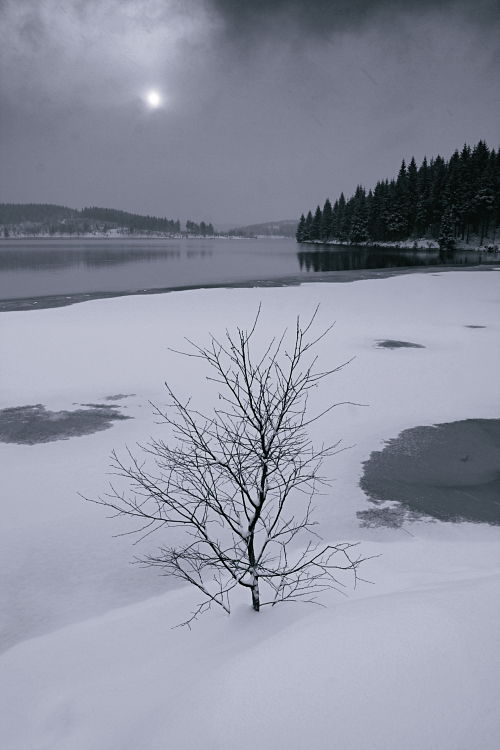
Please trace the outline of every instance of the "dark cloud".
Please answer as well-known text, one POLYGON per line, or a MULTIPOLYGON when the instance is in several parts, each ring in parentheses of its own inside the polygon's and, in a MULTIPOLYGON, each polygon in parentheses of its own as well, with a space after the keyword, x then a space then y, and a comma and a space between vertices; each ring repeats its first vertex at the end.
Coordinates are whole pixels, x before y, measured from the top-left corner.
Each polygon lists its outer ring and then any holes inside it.
POLYGON ((361 30, 366 25, 382 17, 419 14, 430 12, 450 12, 465 16, 468 20, 481 25, 500 24, 500 6, 497 0, 478 0, 474 2, 467 0, 420 0, 416 3, 409 3, 404 0, 311 0, 248 0, 210 0, 213 9, 222 19, 228 34, 240 38, 257 34, 271 33, 279 37, 285 34, 292 29, 307 36, 314 35, 321 37, 340 31, 361 30))

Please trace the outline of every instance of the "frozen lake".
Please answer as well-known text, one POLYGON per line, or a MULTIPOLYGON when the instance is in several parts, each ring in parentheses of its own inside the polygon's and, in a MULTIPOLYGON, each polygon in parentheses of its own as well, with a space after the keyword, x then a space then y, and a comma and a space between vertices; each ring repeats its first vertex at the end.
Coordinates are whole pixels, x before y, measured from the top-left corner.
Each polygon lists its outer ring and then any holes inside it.
POLYGON ((0 310, 17 310, 65 305, 92 298, 202 287, 283 284, 291 284, 313 280, 350 280, 378 275, 384 270, 420 267, 478 265, 485 259, 473 251, 441 252, 435 249, 425 250, 336 246, 330 247, 300 245, 289 239, 230 240, 226 239, 186 240, 140 239, 119 239, 58 239, 2 240, 0 244, 0 310))
MULTIPOLYGON (((0 746, 2 750, 107 748, 114 750, 205 747, 220 750, 279 747, 284 726, 292 738, 287 750, 330 750, 332 736, 344 750, 456 750, 460 747, 496 750, 500 729, 498 707, 500 564, 500 524, 472 522, 497 503, 500 393, 495 375, 500 368, 498 271, 399 274, 399 270, 372 272, 374 278, 350 283, 180 291, 176 294, 129 295, 44 310, 32 315, 8 312, 1 316, 0 462, 2 466, 2 522, 0 526, 0 746), (204 345, 210 331, 222 335, 226 327, 250 326, 261 304, 260 346, 318 308, 318 330, 336 322, 331 334, 318 342, 319 366, 327 370, 349 361, 323 388, 310 391, 310 408, 313 415, 333 401, 340 407, 311 425, 310 434, 316 446, 341 441, 346 450, 325 460, 324 475, 333 480, 315 500, 319 534, 330 543, 353 539, 366 559, 359 587, 341 577, 343 595, 324 591, 323 606, 271 607, 256 618, 243 594, 235 600, 231 619, 214 610, 190 630, 174 627, 197 603, 197 591, 130 562, 178 539, 160 532, 133 546, 126 525, 80 495, 93 499, 108 491, 110 451, 123 455, 154 436, 169 440, 170 434, 155 419, 150 403, 165 404, 165 379, 181 398, 193 398, 193 407, 208 411, 219 404, 218 385, 206 379, 199 362, 179 356, 188 339, 204 345), (248 716, 255 717, 251 741, 240 731, 248 716), (453 524, 442 517, 469 519, 453 524)), ((231 243, 237 253, 248 243, 231 243)))

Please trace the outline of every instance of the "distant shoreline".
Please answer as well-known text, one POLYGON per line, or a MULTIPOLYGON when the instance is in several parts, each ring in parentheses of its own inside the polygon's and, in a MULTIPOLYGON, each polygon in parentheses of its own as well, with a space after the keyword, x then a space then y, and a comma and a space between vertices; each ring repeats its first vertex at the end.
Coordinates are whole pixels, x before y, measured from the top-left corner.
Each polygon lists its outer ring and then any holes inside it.
POLYGON ((173 235, 167 234, 123 234, 97 234, 93 233, 85 234, 81 233, 79 234, 57 234, 52 235, 44 234, 19 234, 0 237, 0 242, 7 242, 21 240, 113 240, 182 240, 226 240, 255 239, 242 236, 212 235, 195 235, 177 234, 173 235))
MULTIPOLYGON (((104 233, 100 234, 92 233, 82 234, 15 234, 8 237, 0 236, 0 244, 18 241, 63 241, 93 240, 122 241, 151 240, 175 240, 179 241, 190 240, 256 240, 261 239, 294 240, 285 236, 277 235, 261 235, 253 237, 238 235, 217 235, 153 234, 104 233)), ((372 242, 363 242, 355 243, 332 240, 327 241, 317 240, 307 240, 296 244, 300 246, 316 247, 321 249, 347 247, 351 248, 409 250, 439 250, 439 243, 435 240, 424 239, 420 238, 400 241, 372 242)), ((494 242, 481 245, 474 243, 457 242, 456 247, 450 252, 463 251, 468 251, 492 254, 498 254, 500 250, 499 245, 494 242)))

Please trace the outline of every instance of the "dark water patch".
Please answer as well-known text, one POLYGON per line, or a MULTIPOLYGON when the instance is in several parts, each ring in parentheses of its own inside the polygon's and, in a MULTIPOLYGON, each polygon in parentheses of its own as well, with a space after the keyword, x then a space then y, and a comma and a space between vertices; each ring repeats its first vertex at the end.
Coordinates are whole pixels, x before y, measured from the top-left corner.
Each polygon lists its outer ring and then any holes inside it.
POLYGON ((420 349, 425 348, 424 346, 413 342, 404 341, 396 340, 378 340, 376 346, 379 348, 395 349, 398 348, 416 348, 420 349))
POLYGON ((110 428, 114 420, 123 420, 132 418, 119 413, 117 406, 105 405, 87 405, 91 408, 71 410, 49 411, 41 404, 5 408, 0 411, 0 442, 32 445, 36 444, 66 439, 89 434, 110 428))
POLYGON ((484 325, 478 325, 468 324, 470 325, 465 325, 466 328, 473 329, 483 329, 487 327, 484 325))
MULTIPOLYGON (((500 419, 470 419, 461 421, 405 430, 396 438, 389 441, 382 451, 373 452, 365 463, 360 485, 371 503, 378 507, 388 502, 396 502, 404 511, 444 521, 469 521, 500 525, 500 419)), ((396 515, 388 512, 370 516, 364 511, 358 516, 363 524, 376 518, 382 522, 386 519, 386 525, 394 525, 396 515)))

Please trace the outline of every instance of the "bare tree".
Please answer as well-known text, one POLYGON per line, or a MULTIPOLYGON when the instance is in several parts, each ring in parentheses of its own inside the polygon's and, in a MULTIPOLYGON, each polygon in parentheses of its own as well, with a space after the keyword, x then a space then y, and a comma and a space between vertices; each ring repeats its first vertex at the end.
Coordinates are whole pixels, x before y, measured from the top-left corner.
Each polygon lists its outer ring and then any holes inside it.
POLYGON ((140 538, 160 529, 184 529, 183 541, 179 546, 162 548, 142 561, 197 587, 203 598, 184 625, 215 604, 230 612, 230 592, 239 585, 250 590, 253 609, 286 601, 315 601, 319 592, 344 585, 336 578, 341 570, 351 572, 355 583, 361 558, 353 554, 354 543, 324 544, 314 529, 312 500, 325 480, 319 473, 324 459, 342 450, 340 442, 315 449, 306 428, 340 404, 334 403, 312 417, 307 414, 308 395, 323 379, 341 369, 346 363, 328 371, 318 371, 313 348, 329 332, 331 327, 314 337, 310 334, 316 313, 303 328, 298 318, 290 350, 285 347, 286 330, 279 339, 273 338, 260 356, 254 357, 255 335, 259 314, 250 330, 227 331, 222 341, 212 336, 207 348, 189 342, 192 348, 185 356, 201 359, 210 369, 210 378, 219 388, 218 406, 209 417, 179 399, 167 385, 170 403, 166 410, 154 407, 158 418, 172 428, 175 444, 171 446, 156 438, 140 449, 147 455, 140 460, 130 452, 125 462, 112 453, 113 472, 127 479, 131 489, 124 493, 112 486, 109 494, 95 501, 115 511, 114 515, 138 518, 140 538), (148 454, 155 468, 152 474, 148 468, 148 454))

